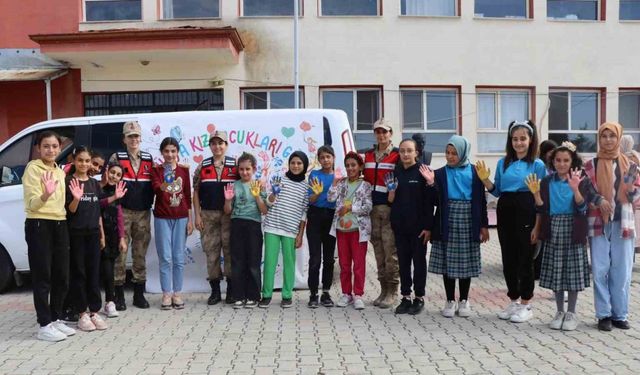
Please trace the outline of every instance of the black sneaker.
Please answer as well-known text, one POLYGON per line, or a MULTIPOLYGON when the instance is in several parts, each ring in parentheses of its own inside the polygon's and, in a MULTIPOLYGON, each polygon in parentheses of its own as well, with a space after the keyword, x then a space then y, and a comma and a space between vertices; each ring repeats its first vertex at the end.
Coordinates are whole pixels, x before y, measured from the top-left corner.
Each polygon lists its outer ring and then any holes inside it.
POLYGON ((612 320, 612 323, 613 327, 620 329, 626 330, 630 329, 630 326, 627 320, 612 320))
POLYGON ((598 324, 598 329, 601 331, 612 331, 612 322, 611 318, 602 318, 604 319, 599 319, 598 324))
POLYGON ((410 299, 411 298, 403 297, 401 301, 400 305, 397 306, 395 310, 395 314, 407 314, 412 306, 412 303, 410 299))
POLYGON ((315 309, 319 307, 318 300, 318 296, 316 295, 311 295, 309 299, 308 306, 310 308, 315 309))
POLYGON ((77 313, 72 312, 71 310, 68 310, 63 313, 63 316, 61 320, 65 322, 66 323, 77 323, 79 319, 79 314, 77 313))
POLYGON ((284 308, 288 308, 292 307, 292 299, 282 299, 281 303, 281 307, 284 308))
POLYGON ((329 293, 330 292, 323 292, 320 298, 320 303, 325 307, 334 307, 334 302, 333 302, 329 293))
POLYGON ((271 300, 271 298, 262 298, 259 303, 258 306, 258 307, 263 308, 268 308, 270 304, 271 300))
POLYGON ((253 300, 247 300, 244 304, 244 308, 247 309, 252 309, 258 306, 258 302, 253 300))
POLYGON ((424 306, 424 301, 423 299, 415 298, 413 301, 413 303, 409 309, 408 313, 411 315, 416 315, 420 313, 423 310, 424 306))

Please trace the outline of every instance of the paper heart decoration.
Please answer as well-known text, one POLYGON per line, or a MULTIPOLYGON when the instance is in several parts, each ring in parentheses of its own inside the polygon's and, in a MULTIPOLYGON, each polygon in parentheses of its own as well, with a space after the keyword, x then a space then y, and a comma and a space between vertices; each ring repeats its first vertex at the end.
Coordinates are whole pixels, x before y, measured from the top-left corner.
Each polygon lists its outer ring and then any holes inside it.
POLYGON ((288 127, 282 127, 281 129, 281 133, 287 138, 289 138, 294 135, 295 131, 296 130, 292 127, 286 128, 288 127))
POLYGON ((202 155, 198 155, 193 157, 194 162, 199 163, 201 163, 204 158, 202 155))
POLYGON ((216 128, 214 124, 208 124, 207 126, 207 130, 209 134, 213 134, 215 132, 216 128))

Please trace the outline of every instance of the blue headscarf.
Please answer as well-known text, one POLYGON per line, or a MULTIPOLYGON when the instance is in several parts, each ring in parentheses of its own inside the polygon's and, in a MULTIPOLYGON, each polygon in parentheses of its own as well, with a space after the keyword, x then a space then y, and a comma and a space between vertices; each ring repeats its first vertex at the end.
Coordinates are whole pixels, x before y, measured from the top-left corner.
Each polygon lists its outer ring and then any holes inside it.
POLYGON ((454 167, 461 167, 465 166, 469 164, 469 157, 471 145, 469 141, 464 137, 457 135, 453 135, 448 141, 447 145, 451 145, 455 148, 459 158, 459 163, 454 167))

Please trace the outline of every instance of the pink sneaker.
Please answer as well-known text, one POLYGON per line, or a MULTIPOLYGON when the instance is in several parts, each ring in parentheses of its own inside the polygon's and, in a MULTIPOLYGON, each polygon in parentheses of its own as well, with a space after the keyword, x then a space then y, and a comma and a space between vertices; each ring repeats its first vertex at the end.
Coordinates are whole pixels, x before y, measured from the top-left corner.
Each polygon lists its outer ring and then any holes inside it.
POLYGON ((96 330, 96 327, 88 313, 83 313, 78 321, 77 326, 78 329, 86 332, 90 332, 96 330))
POLYGON ((90 318, 92 322, 97 330, 106 330, 108 327, 106 323, 100 316, 98 313, 93 313, 90 318))

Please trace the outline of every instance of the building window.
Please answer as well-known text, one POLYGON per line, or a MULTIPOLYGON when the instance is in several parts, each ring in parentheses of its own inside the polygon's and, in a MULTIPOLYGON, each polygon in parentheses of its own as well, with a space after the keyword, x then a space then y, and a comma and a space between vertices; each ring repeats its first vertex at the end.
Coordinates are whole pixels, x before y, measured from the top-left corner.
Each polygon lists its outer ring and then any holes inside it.
POLYGON ((640 20, 640 0, 620 0, 619 17, 620 20, 640 20))
MULTIPOLYGON (((294 16, 294 1, 290 0, 242 0, 242 16, 247 17, 257 17, 280 16, 294 16)), ((299 15, 302 15, 302 1, 299 0, 299 15)))
POLYGON ((373 123, 382 117, 382 90, 379 88, 366 88, 348 89, 341 88, 339 89, 323 89, 321 92, 322 108, 343 110, 347 115, 348 119, 353 131, 357 149, 362 149, 371 147, 376 141, 373 131, 373 123))
POLYGON ((84 95, 85 116, 91 116, 136 113, 168 112, 202 110, 223 110, 223 89, 216 89, 215 90, 183 91, 128 92, 109 93, 101 94, 88 94, 84 95))
POLYGON ((529 0, 475 0, 475 7, 474 12, 476 17, 508 18, 525 18, 529 17, 528 12, 529 4, 529 0))
POLYGON ((531 118, 531 100, 532 95, 531 90, 511 89, 484 89, 477 92, 478 133, 477 134, 478 151, 481 153, 504 153, 507 136, 508 125, 513 121, 523 121, 531 118))
POLYGON ((550 90, 549 97, 550 102, 549 115, 549 138, 555 141, 559 144, 564 141, 568 140, 574 143, 580 152, 593 153, 597 152, 597 129, 599 124, 600 114, 600 91, 574 91, 550 90))
POLYGON ((409 138, 416 133, 424 133, 425 142, 425 150, 434 153, 444 153, 444 146, 452 135, 457 134, 459 121, 458 106, 458 89, 416 89, 401 89, 402 125, 402 138, 409 138))
MULTIPOLYGON (((279 89, 275 90, 263 89, 242 89, 242 109, 276 109, 295 108, 294 90, 279 89)), ((299 98, 300 108, 304 108, 304 94, 303 89, 299 89, 299 98)))
POLYGON ((85 21, 114 21, 137 20, 141 20, 142 18, 141 0, 85 0, 85 21))
POLYGON ((635 141, 635 149, 638 150, 638 145, 640 145, 640 91, 636 90, 629 90, 623 91, 621 90, 619 94, 619 122, 624 128, 624 134, 629 134, 633 136, 635 141))
POLYGON ((219 10, 220 0, 163 0, 163 15, 164 19, 198 18, 220 18, 220 8, 219 10))
POLYGON ((547 0, 547 17, 551 19, 580 20, 598 20, 599 8, 599 0, 547 0))
POLYGON ((379 0, 351 0, 347 1, 343 0, 321 0, 321 16, 379 16, 380 7, 379 0))
POLYGON ((457 0, 401 0, 401 15, 408 16, 457 16, 457 0))

